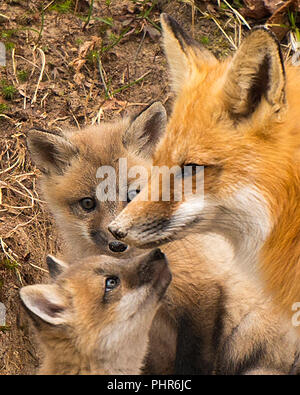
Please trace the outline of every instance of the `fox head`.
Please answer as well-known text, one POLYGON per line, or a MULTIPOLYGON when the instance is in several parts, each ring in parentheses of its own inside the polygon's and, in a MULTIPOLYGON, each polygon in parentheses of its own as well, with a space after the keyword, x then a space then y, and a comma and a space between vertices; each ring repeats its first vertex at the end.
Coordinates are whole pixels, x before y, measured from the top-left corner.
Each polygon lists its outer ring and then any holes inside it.
MULTIPOLYGON (((298 92, 300 78, 286 81, 285 70, 278 44, 272 33, 264 28, 253 29, 244 40, 234 56, 224 61, 219 61, 208 51, 187 35, 179 25, 169 16, 162 14, 163 43, 169 66, 172 86, 177 97, 165 132, 154 154, 153 166, 179 167, 179 171, 185 166, 190 169, 185 177, 196 177, 198 165, 204 167, 204 200, 192 195, 185 199, 164 201, 161 197, 156 201, 150 201, 148 194, 153 178, 149 180, 148 188, 143 189, 135 198, 108 227, 114 236, 130 244, 144 248, 181 238, 191 232, 208 232, 219 233, 230 239, 237 251, 248 262, 266 239, 280 216, 289 194, 296 194, 288 186, 295 175, 291 140, 296 139, 295 132, 299 118, 296 110, 300 103, 298 92)), ((297 73, 289 66, 289 73, 297 73)))
MULTIPOLYGON (((29 150, 33 160, 42 173, 41 186, 44 197, 55 219, 65 243, 68 257, 85 257, 91 255, 106 254, 125 258, 134 253, 134 249, 130 249, 128 245, 115 239, 107 230, 107 226, 137 193, 136 189, 129 188, 133 179, 128 174, 128 185, 123 185, 125 196, 123 200, 119 199, 119 186, 120 158, 125 159, 128 172, 136 166, 150 167, 153 150, 165 128, 166 120, 166 111, 159 101, 149 106, 134 118, 126 118, 118 122, 106 123, 74 132, 65 132, 60 135, 35 129, 29 131, 27 141, 29 150), (113 182, 108 179, 106 186, 113 189, 117 198, 103 201, 98 200, 97 190, 102 176, 96 172, 100 169, 112 169, 115 173, 111 176, 116 182, 116 186, 108 184, 113 182)), ((123 164, 120 169, 124 171, 123 164)))
POLYGON ((120 374, 125 373, 138 374, 146 351, 150 327, 160 302, 171 280, 171 276, 165 256, 157 249, 124 261, 108 256, 89 257, 69 265, 51 256, 46 257, 50 273, 55 282, 48 284, 29 285, 22 288, 20 294, 23 303, 35 326, 44 350, 45 358, 40 374, 70 374, 102 372, 120 374))

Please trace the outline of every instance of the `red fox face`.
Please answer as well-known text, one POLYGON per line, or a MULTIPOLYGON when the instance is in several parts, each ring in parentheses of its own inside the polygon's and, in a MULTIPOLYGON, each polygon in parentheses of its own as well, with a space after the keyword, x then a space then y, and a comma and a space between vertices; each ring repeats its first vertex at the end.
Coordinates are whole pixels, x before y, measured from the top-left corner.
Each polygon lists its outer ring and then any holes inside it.
MULTIPOLYGON (((145 248, 183 237, 191 231, 220 233, 231 240, 238 252, 250 259, 267 238, 287 196, 286 187, 294 174, 291 164, 292 151, 287 146, 292 137, 292 131, 296 124, 293 120, 287 122, 287 103, 293 94, 291 82, 286 86, 284 66, 277 41, 270 32, 263 28, 252 30, 232 59, 221 62, 187 35, 171 17, 163 14, 161 18, 165 51, 169 65, 173 90, 177 95, 172 114, 165 133, 154 154, 153 165, 171 167, 176 165, 180 168, 186 166, 192 168, 186 177, 195 177, 196 165, 204 167, 204 201, 196 196, 180 200, 150 201, 145 188, 109 226, 110 231, 119 239, 139 247, 145 248)), ((148 191, 152 183, 149 179, 148 191)))
MULTIPOLYGON (((161 103, 157 102, 149 106, 133 119, 128 118, 118 122, 107 123, 73 132, 65 132, 60 135, 38 130, 31 130, 28 134, 28 146, 33 160, 38 168, 42 171, 41 184, 43 195, 55 219, 66 246, 67 254, 70 259, 92 255, 106 254, 123 258, 134 255, 134 249, 113 237, 107 229, 108 224, 115 218, 135 195, 138 192, 130 187, 133 179, 129 174, 126 184, 122 186, 123 200, 118 199, 121 186, 118 181, 120 177, 120 170, 124 170, 120 164, 120 160, 125 160, 128 172, 136 166, 142 166, 146 169, 150 168, 152 152, 166 124, 166 112, 161 103), (102 200, 98 198, 97 191, 102 179, 98 173, 99 168, 112 170, 116 184, 114 190, 116 199, 102 200)), ((147 171, 144 182, 147 182, 147 171)))
POLYGON ((65 263, 53 257, 48 256, 47 261, 50 273, 57 280, 51 284, 30 285, 22 288, 20 292, 21 298, 37 329, 43 347, 45 351, 45 362, 42 372, 49 374, 57 372, 61 374, 71 373, 70 369, 83 373, 83 367, 95 373, 100 370, 109 373, 126 373, 138 374, 146 351, 148 333, 154 316, 161 300, 171 280, 171 276, 165 256, 157 249, 128 260, 122 260, 107 256, 97 256, 78 261, 69 266, 65 263))

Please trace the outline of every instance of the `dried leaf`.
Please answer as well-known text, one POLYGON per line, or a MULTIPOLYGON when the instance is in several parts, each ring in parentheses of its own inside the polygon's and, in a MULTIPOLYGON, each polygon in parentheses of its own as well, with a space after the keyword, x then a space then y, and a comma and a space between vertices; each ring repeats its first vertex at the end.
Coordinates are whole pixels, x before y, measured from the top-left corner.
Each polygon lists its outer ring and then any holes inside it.
POLYGON ((80 46, 78 53, 78 57, 73 60, 73 61, 68 64, 73 67, 74 67, 75 71, 74 80, 77 84, 81 84, 84 78, 84 76, 80 71, 82 67, 83 67, 87 60, 86 57, 88 53, 90 50, 94 50, 95 48, 100 46, 101 42, 101 38, 94 36, 92 36, 90 41, 86 41, 85 43, 80 46))
POLYGON ((144 27, 144 31, 149 34, 150 38, 154 41, 158 41, 160 39, 161 35, 159 31, 153 27, 149 25, 145 25, 144 27))
POLYGON ((285 4, 285 2, 281 0, 263 0, 265 7, 272 15, 277 9, 285 4))
POLYGON ((256 19, 261 19, 269 15, 269 12, 264 3, 264 0, 244 0, 245 8, 242 9, 241 12, 244 16, 256 19))
POLYGON ((88 11, 90 7, 90 5, 88 1, 86 0, 77 0, 76 4, 77 8, 76 7, 76 12, 83 12, 83 13, 88 11))
MULTIPOLYGON (((270 25, 270 28, 274 33, 277 37, 280 42, 283 38, 284 38, 286 34, 290 29, 289 27, 284 27, 284 25, 288 25, 289 24, 288 13, 288 9, 297 9, 298 1, 296 0, 291 0, 284 2, 282 6, 277 9, 273 14, 267 21, 267 24, 270 25)), ((271 1, 269 0, 263 0, 266 1, 271 1)))
POLYGON ((276 22, 273 21, 272 23, 282 23, 279 21, 283 18, 278 18, 279 22, 277 22, 277 12, 279 12, 282 16, 287 15, 287 11, 288 7, 295 4, 295 10, 297 5, 300 7, 299 0, 283 1, 285 0, 244 0, 245 8, 242 9, 241 12, 244 15, 256 19, 261 19, 271 14, 271 19, 274 15, 274 19, 276 22))
POLYGON ((79 85, 84 81, 85 77, 82 73, 77 73, 74 75, 74 79, 75 83, 79 85))

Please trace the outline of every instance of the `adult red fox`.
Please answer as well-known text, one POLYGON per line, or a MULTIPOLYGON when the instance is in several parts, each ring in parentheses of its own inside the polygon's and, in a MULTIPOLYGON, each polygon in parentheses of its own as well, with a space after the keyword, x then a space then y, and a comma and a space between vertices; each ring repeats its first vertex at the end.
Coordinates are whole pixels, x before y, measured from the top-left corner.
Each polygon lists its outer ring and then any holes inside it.
POLYGON ((73 263, 71 267, 54 257, 48 256, 47 261, 50 273, 57 280, 51 284, 41 284, 25 286, 20 291, 21 298, 36 327, 44 357, 38 374, 140 374, 147 348, 149 331, 155 314, 162 298, 171 280, 171 276, 165 256, 156 248, 149 253, 144 254, 126 261, 107 256, 90 257, 73 263))
POLYGON ((300 141, 300 68, 289 64, 284 65, 278 43, 272 34, 264 28, 254 28, 244 40, 234 56, 224 61, 218 61, 214 56, 186 34, 176 21, 166 14, 162 14, 163 41, 169 65, 173 89, 177 96, 167 130, 154 155, 153 166, 187 166, 191 169, 186 177, 194 177, 198 166, 204 166, 204 204, 194 197, 177 201, 149 200, 146 187, 109 226, 110 231, 120 240, 136 246, 145 248, 180 238, 190 233, 214 232, 226 237, 235 249, 235 263, 259 275, 264 288, 271 292, 281 310, 290 313, 295 302, 300 302, 300 170, 299 163, 300 141))

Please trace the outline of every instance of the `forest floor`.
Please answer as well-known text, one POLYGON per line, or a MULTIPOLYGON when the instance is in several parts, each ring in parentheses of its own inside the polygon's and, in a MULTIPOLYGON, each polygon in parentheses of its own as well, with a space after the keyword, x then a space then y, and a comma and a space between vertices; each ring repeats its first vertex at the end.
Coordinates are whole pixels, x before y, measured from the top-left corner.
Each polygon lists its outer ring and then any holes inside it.
MULTIPOLYGON (((0 324, 0 374, 33 374, 38 366, 39 360, 35 342, 20 305, 19 290, 21 286, 47 280, 46 254, 58 252, 59 247, 54 224, 39 193, 38 184, 39 173, 30 160, 26 145, 26 131, 33 127, 59 131, 68 128, 76 128, 111 120, 132 112, 138 112, 151 102, 161 100, 170 112, 172 97, 169 88, 166 60, 161 46, 159 16, 161 12, 166 12, 175 18, 185 29, 219 58, 224 58, 233 52, 249 27, 265 23, 270 13, 258 19, 244 18, 238 11, 243 2, 158 0, 97 0, 93 2, 85 0, 2 0, 0 4, 0 40, 6 48, 6 65, 1 65, 0 51, 0 301, 6 308, 6 321, 0 324)), ((293 26, 293 20, 288 19, 289 26, 280 37, 286 54, 291 49, 286 34, 293 26)))

